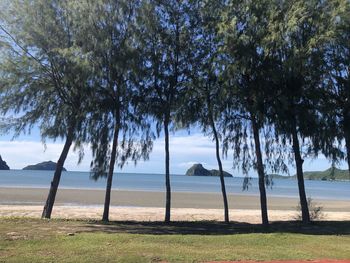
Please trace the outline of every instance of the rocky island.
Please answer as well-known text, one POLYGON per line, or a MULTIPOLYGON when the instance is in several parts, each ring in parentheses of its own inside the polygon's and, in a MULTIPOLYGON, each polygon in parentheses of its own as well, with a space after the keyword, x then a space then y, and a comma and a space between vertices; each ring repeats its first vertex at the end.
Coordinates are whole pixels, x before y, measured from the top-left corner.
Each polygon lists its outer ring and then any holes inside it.
MULTIPOLYGON (((41 170, 54 171, 56 168, 57 163, 50 161, 45 162, 39 163, 35 165, 30 165, 23 168, 23 170, 41 170)), ((67 171, 64 167, 63 170, 63 171, 67 171)))
MULTIPOLYGON (((192 167, 187 170, 186 175, 189 176, 220 176, 220 174, 219 170, 211 169, 213 170, 208 170, 204 168, 202 164, 194 164, 192 167)), ((233 177, 232 174, 229 173, 224 171, 224 177, 233 177)))
POLYGON ((6 162, 3 160, 2 159, 1 154, 0 156, 0 170, 10 170, 10 169, 6 162))

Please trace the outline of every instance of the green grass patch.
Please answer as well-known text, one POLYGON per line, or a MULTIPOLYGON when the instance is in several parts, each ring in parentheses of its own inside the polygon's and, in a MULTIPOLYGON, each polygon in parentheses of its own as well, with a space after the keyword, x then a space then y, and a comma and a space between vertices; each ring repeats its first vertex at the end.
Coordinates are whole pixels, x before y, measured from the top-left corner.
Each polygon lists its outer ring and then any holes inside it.
POLYGON ((156 262, 160 261, 175 262, 195 262, 229 260, 266 260, 311 259, 348 259, 350 255, 350 222, 319 222, 313 225, 303 226, 296 222, 282 222, 272 224, 269 229, 265 229, 258 225, 242 224, 235 223, 227 224, 215 222, 177 222, 169 225, 159 222, 118 222, 107 224, 91 221, 44 220, 34 219, 8 218, 0 218, 0 262, 156 262))

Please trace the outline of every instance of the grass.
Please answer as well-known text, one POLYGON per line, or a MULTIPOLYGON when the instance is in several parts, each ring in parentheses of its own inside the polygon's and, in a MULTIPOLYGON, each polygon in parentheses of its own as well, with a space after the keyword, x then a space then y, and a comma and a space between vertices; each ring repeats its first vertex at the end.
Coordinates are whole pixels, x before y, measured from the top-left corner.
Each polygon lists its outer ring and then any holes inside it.
POLYGON ((252 260, 325 259, 350 259, 350 221, 344 222, 320 222, 307 226, 303 226, 295 222, 279 222, 272 224, 269 229, 265 229, 258 225, 234 223, 228 224, 213 222, 178 222, 167 225, 160 222, 117 222, 106 224, 94 221, 52 220, 27 219, 19 218, 0 218, 0 262, 156 262, 160 261, 175 262, 195 262, 229 260, 252 260))

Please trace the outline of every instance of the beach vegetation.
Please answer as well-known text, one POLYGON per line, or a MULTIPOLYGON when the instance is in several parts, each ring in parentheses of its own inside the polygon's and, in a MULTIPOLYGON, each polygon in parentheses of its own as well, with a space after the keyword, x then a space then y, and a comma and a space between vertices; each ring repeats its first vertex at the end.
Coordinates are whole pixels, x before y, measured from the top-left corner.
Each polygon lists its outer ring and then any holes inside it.
POLYGON ((328 9, 323 14, 327 14, 327 18, 324 17, 323 21, 329 21, 323 24, 328 34, 324 34, 320 40, 323 46, 322 62, 319 66, 325 69, 322 78, 322 84, 318 88, 318 102, 317 107, 322 115, 319 132, 312 134, 315 138, 313 147, 315 152, 321 152, 334 163, 337 164, 342 161, 348 161, 348 177, 350 180, 350 145, 349 100, 349 90, 350 76, 349 72, 350 50, 350 27, 349 18, 350 6, 347 1, 330 1, 328 9))
POLYGON ((317 0, 303 1, 242 0, 216 1, 135 0, 61 1, 54 0, 8 1, 0 2, 0 128, 0 132, 17 136, 38 127, 42 139, 64 140, 64 145, 58 161, 42 216, 50 218, 65 161, 71 148, 78 151, 80 162, 84 156, 84 146, 91 146, 93 157, 91 168, 91 178, 107 177, 103 220, 108 222, 111 191, 115 166, 121 168, 129 161, 147 160, 152 149, 152 141, 157 137, 164 136, 165 171, 165 223, 171 221, 170 142, 171 132, 180 129, 199 129, 215 141, 215 154, 219 170, 224 209, 225 221, 229 221, 228 207, 222 162, 228 151, 233 150, 232 163, 234 168, 241 168, 246 176, 243 188, 249 187, 248 171, 254 169, 258 175, 262 224, 269 226, 266 186, 272 183, 267 173, 288 173, 287 162, 296 167, 302 222, 308 224, 312 220, 305 190, 303 164, 305 158, 316 158, 320 153, 333 163, 330 178, 335 178, 335 164, 347 160, 350 168, 350 104, 349 95, 350 23, 349 18, 350 2, 346 0, 322 1, 317 0))
POLYGON ((183 103, 180 107, 182 113, 178 118, 178 122, 181 127, 187 127, 196 126, 201 128, 203 134, 211 137, 215 144, 215 154, 217 162, 223 200, 224 212, 224 221, 229 223, 229 212, 225 181, 225 174, 222 163, 222 154, 223 150, 222 146, 223 132, 220 128, 220 122, 223 116, 222 115, 227 105, 227 95, 222 77, 223 72, 221 67, 223 58, 219 48, 222 43, 217 34, 219 20, 222 4, 220 0, 214 3, 208 2, 200 7, 196 8, 197 12, 192 14, 195 25, 193 32, 196 36, 193 44, 191 65, 192 69, 189 78, 189 86, 183 103))
POLYGON ((165 185, 166 193, 165 216, 165 221, 169 222, 171 218, 171 195, 170 172, 170 148, 169 141, 171 129, 175 129, 176 116, 182 114, 180 110, 188 88, 187 84, 192 70, 191 64, 193 43, 196 34, 192 31, 195 29, 193 21, 195 17, 192 12, 196 11, 196 5, 192 5, 192 2, 184 1, 171 1, 143 1, 141 11, 138 18, 138 33, 137 40, 140 44, 143 68, 141 85, 142 89, 141 93, 144 100, 144 110, 147 112, 154 122, 155 129, 158 136, 163 132, 165 149, 165 185))
MULTIPOLYGON (((229 109, 225 114, 226 120, 223 125, 223 128, 226 132, 226 148, 231 146, 234 150, 234 158, 236 165, 241 167, 246 175, 252 167, 258 172, 259 183, 260 199, 262 218, 262 223, 267 226, 269 224, 267 208, 267 202, 265 185, 268 181, 266 175, 262 151, 261 137, 263 128, 266 127, 270 101, 269 95, 273 86, 273 71, 272 67, 273 63, 269 56, 269 50, 264 41, 268 37, 269 13, 272 10, 271 1, 261 1, 257 2, 245 1, 239 2, 235 1, 231 1, 227 7, 224 14, 219 33, 223 37, 224 44, 222 48, 226 58, 224 78, 228 95, 231 100, 229 105, 229 109)), ((263 133, 266 142, 269 140, 270 132, 263 133)), ((245 187, 248 187, 249 179, 247 178, 245 187)))
POLYGON ((64 145, 59 157, 47 199, 41 217, 50 218, 65 161, 73 143, 77 150, 81 149, 83 133, 86 117, 86 109, 91 94, 87 84, 93 75, 89 71, 89 55, 84 53, 76 46, 71 34, 72 26, 76 21, 72 21, 67 2, 47 1, 7 1, 6 7, 1 9, 0 29, 2 32, 0 81, 1 91, 0 111, 7 116, 9 120, 2 128, 5 133, 13 132, 15 138, 22 133, 29 133, 34 126, 39 126, 41 138, 45 144, 45 139, 64 139, 64 145))
MULTIPOLYGON (((308 204, 308 208, 310 212, 310 220, 313 221, 317 220, 321 220, 324 216, 323 210, 324 210, 322 206, 318 205, 311 197, 308 197, 307 200, 308 204)), ((302 220, 302 211, 300 203, 299 203, 296 209, 297 211, 296 220, 302 220)))
POLYGON ((93 158, 91 165, 91 177, 96 180, 100 177, 107 177, 104 207, 103 220, 108 222, 112 184, 115 166, 122 168, 129 159, 135 163, 140 159, 147 160, 152 147, 153 133, 150 128, 151 124, 144 112, 139 109, 140 97, 139 79, 141 58, 138 52, 138 46, 135 42, 136 16, 140 7, 138 1, 72 1, 70 7, 75 16, 73 19, 81 22, 73 29, 77 44, 82 52, 89 54, 92 78, 89 85, 93 95, 90 99, 89 114, 86 121, 86 139, 91 145, 93 158))

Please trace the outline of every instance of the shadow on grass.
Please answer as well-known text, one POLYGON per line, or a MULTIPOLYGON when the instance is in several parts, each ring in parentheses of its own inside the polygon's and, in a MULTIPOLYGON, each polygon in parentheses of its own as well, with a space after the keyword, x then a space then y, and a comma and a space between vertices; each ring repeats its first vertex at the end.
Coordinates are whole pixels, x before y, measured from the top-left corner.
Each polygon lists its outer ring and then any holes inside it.
POLYGON ((228 224, 222 222, 208 221, 186 222, 173 222, 166 224, 163 222, 149 222, 123 221, 105 223, 97 221, 84 224, 84 225, 80 232, 93 232, 116 233, 146 234, 157 235, 170 235, 175 234, 190 235, 229 235, 236 234, 259 233, 299 233, 313 235, 350 235, 350 221, 320 221, 305 225, 296 221, 272 222, 268 228, 258 224, 253 224, 233 222, 228 224))

